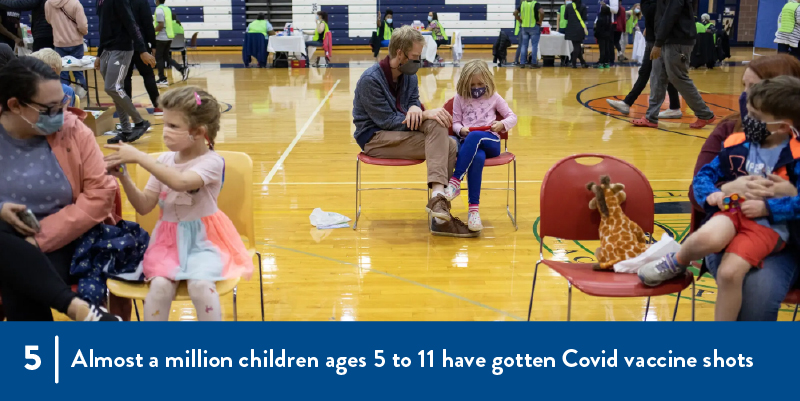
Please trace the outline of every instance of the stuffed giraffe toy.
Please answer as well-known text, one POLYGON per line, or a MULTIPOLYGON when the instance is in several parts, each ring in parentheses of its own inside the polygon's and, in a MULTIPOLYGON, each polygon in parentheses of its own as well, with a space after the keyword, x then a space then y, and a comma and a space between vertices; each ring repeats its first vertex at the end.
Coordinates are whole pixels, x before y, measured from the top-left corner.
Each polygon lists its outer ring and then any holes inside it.
POLYGON ((628 218, 621 209, 621 205, 626 199, 623 184, 611 184, 610 177, 606 175, 600 177, 600 186, 593 182, 587 183, 587 188, 596 195, 589 203, 589 208, 600 212, 601 218, 599 229, 601 246, 595 256, 599 262, 593 266, 593 270, 613 271, 613 267, 616 263, 633 258, 643 253, 648 248, 648 241, 643 230, 639 225, 628 218))

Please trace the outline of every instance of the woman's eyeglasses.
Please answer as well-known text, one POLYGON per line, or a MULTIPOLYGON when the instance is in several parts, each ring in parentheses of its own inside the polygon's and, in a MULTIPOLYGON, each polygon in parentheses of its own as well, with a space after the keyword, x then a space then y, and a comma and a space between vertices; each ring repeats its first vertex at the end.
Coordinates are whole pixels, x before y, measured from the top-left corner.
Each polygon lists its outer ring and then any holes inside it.
POLYGON ((65 107, 70 103, 71 99, 70 95, 65 94, 59 105, 53 106, 49 106, 45 105, 35 102, 31 101, 30 103, 40 107, 45 110, 39 110, 39 113, 45 115, 54 116, 59 114, 63 112, 64 107, 65 107))

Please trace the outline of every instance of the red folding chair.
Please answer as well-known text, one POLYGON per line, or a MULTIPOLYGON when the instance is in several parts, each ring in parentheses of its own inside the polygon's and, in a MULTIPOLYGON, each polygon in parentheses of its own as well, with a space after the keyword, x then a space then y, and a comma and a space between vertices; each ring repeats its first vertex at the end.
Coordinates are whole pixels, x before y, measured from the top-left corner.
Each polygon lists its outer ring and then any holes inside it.
MULTIPOLYGON (((511 220, 516 231, 518 229, 517 218, 517 186, 516 163, 516 156, 512 153, 508 152, 508 142, 509 132, 502 132, 498 134, 504 142, 504 152, 498 156, 493 158, 486 158, 484 167, 504 166, 508 166, 507 184, 507 188, 482 188, 482 190, 501 190, 507 192, 507 214, 511 220), (510 195, 512 191, 514 195, 514 209, 513 216, 510 210, 510 195), (513 189, 511 186, 511 172, 513 164, 513 189)), ((453 97, 445 103, 444 107, 452 116, 453 112, 453 97)), ((497 117, 498 121, 503 119, 503 116, 497 113, 497 117)), ((468 188, 462 188, 463 191, 468 188)))
POLYGON ((389 167, 412 166, 422 164, 425 160, 388 159, 386 159, 371 157, 362 152, 357 155, 356 193, 356 215, 354 221, 353 230, 356 230, 361 211, 361 192, 365 191, 384 190, 402 190, 427 191, 430 199, 430 189, 418 188, 361 188, 361 162, 370 165, 389 167))
POLYGON ((644 286, 636 275, 594 271, 591 263, 574 263, 545 260, 543 254, 543 244, 546 236, 569 240, 599 240, 599 228, 600 216, 597 211, 589 209, 588 204, 594 196, 586 187, 587 182, 598 181, 601 175, 609 175, 614 183, 624 183, 627 198, 622 207, 627 216, 652 237, 654 226, 654 194, 646 177, 632 165, 622 160, 609 156, 597 154, 581 154, 568 157, 556 163, 544 177, 540 195, 540 258, 535 267, 528 315, 530 319, 539 264, 544 264, 568 280, 568 308, 567 321, 571 320, 572 285, 588 295, 604 297, 648 297, 645 318, 651 301, 649 297, 678 293, 673 318, 675 320, 682 290, 692 285, 692 321, 695 321, 695 282, 692 273, 688 271, 683 275, 652 288, 644 286), (596 158, 602 159, 599 163, 592 165, 579 164, 577 159, 596 158))

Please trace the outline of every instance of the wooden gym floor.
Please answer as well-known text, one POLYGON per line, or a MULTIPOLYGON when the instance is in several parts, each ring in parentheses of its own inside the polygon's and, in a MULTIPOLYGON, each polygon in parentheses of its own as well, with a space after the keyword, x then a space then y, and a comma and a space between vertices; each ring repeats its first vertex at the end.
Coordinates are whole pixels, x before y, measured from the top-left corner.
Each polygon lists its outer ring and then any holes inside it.
MULTIPOLYGON (((354 87, 363 70, 374 62, 366 51, 341 51, 334 54, 338 69, 243 69, 239 54, 204 54, 193 57, 200 65, 194 68, 187 84, 203 86, 225 104, 218 149, 247 152, 255 162, 254 185, 257 246, 263 256, 266 320, 526 320, 533 271, 539 248, 535 227, 539 216, 538 196, 542 178, 550 166, 562 158, 575 153, 598 152, 626 159, 644 172, 656 190, 657 238, 666 230, 681 240, 689 230, 687 191, 698 151, 713 128, 690 130, 691 111, 684 107, 685 118, 679 122, 662 122, 659 130, 632 127, 627 121, 645 113, 648 89, 639 99, 629 118, 612 112, 603 99, 625 96, 638 75, 636 67, 617 67, 609 70, 550 68, 535 70, 493 67, 498 90, 520 118, 509 142, 509 150, 517 154, 519 230, 515 231, 505 212, 505 193, 485 190, 482 196, 483 235, 476 239, 455 239, 430 236, 426 224, 425 193, 408 191, 365 192, 359 228, 319 231, 309 224, 309 215, 315 207, 355 217, 355 155, 360 151, 354 140, 351 115, 354 87)), ((612 299, 590 297, 574 291, 572 320, 670 320, 676 299, 672 296, 654 297, 646 313, 646 298, 612 299)), ((720 118, 736 109, 744 66, 728 66, 690 73, 705 98, 720 118)), ((564 279, 543 266, 539 273, 532 315, 533 320, 566 320, 568 287, 564 279)), ((451 66, 423 69, 419 73, 421 98, 428 107, 439 107, 453 95, 460 70, 451 66)), ((363 166, 363 186, 424 187, 425 165, 400 168, 363 166)), ((596 244, 547 240, 544 257, 588 261, 596 244)), ((259 320, 258 279, 239 285, 239 320, 259 320)), ((713 278, 703 276, 697 284, 697 320, 712 320, 716 287, 713 278)), ((134 145, 148 152, 164 151, 160 124, 134 145)), ((190 302, 174 302, 170 320, 191 320, 196 317, 190 302)), ((486 169, 483 186, 500 187, 506 183, 506 168, 486 169)), ((134 75, 134 101, 149 105, 141 80, 134 75)), ((466 193, 453 202, 453 215, 467 218, 466 193)), ((677 319, 690 320, 690 299, 684 291, 677 319)), ((464 59, 480 58, 491 62, 490 50, 467 50, 464 59)), ((225 320, 232 320, 232 303, 229 295, 223 299, 225 320)), ((752 58, 749 49, 735 52, 735 62, 752 58)), ((791 319, 790 306, 784 305, 779 320, 791 319)), ((132 206, 125 204, 125 217, 133 219, 132 206)), ((104 93, 100 101, 111 103, 104 93)))

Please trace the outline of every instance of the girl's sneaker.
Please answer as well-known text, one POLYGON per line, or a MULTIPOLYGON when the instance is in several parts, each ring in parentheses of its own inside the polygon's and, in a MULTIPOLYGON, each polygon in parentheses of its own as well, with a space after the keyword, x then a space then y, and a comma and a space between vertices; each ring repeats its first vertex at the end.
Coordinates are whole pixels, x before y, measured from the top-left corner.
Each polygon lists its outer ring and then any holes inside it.
POLYGON ((480 216, 478 212, 470 212, 468 215, 468 226, 469 230, 475 232, 482 231, 483 228, 480 216))
POLYGON ((604 69, 608 69, 610 68, 610 64, 609 63, 605 63, 603 66, 604 69))
POLYGON ((91 305, 89 313, 83 321, 123 321, 119 316, 109 313, 105 308, 93 305, 91 305))
POLYGON ((445 189, 445 197, 448 201, 452 201, 454 199, 459 196, 460 192, 461 192, 460 185, 457 185, 451 181, 445 189))

